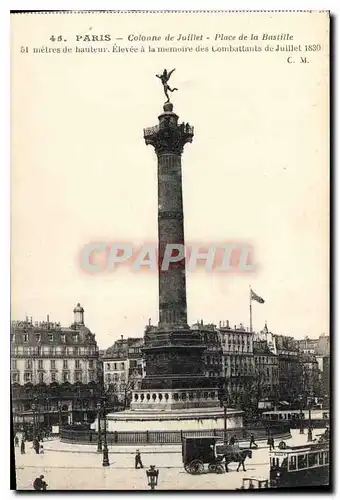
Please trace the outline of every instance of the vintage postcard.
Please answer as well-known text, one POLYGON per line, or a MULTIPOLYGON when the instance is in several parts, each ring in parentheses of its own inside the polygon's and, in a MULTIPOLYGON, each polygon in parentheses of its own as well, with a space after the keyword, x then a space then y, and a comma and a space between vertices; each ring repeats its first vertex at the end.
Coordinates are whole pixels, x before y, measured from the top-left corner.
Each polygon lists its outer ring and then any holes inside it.
POLYGON ((328 11, 172 11, 49 11, 11 13, 11 405, 15 490, 235 490, 330 487, 330 430, 329 231, 330 16, 328 11))

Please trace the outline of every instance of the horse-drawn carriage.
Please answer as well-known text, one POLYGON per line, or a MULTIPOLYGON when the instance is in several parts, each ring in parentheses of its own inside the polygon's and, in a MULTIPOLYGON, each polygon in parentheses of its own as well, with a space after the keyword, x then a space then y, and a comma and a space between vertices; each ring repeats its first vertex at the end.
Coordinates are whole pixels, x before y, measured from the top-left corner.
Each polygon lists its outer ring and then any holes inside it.
POLYGON ((216 454, 216 444, 219 438, 207 437, 201 437, 199 438, 183 438, 182 447, 182 457, 185 470, 191 474, 199 474, 203 473, 205 464, 207 464, 209 472, 224 473, 224 467, 222 463, 223 457, 216 454))
POLYGON ((236 446, 225 445, 219 438, 209 437, 201 437, 199 438, 184 438, 182 445, 182 457, 185 470, 191 474, 200 474, 204 472, 206 463, 208 466, 208 471, 218 473, 228 472, 228 464, 234 461, 238 463, 237 472, 241 464, 245 472, 244 462, 246 458, 252 456, 251 450, 247 449, 243 449, 236 446))

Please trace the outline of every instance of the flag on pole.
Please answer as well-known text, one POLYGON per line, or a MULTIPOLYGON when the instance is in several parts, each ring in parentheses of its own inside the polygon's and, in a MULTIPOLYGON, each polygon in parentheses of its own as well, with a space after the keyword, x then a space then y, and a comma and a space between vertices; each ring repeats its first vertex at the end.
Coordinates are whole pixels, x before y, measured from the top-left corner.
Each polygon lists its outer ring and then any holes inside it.
POLYGON ((258 296, 251 288, 251 300, 254 300, 261 304, 265 303, 265 301, 262 297, 258 296))

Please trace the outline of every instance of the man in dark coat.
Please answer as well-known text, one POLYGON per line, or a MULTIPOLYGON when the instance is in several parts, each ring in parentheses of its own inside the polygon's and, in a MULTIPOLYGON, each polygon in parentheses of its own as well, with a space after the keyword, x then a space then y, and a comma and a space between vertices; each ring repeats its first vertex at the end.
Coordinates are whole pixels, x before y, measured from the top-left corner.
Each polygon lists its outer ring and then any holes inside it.
POLYGON ((25 442, 23 438, 21 441, 21 454, 25 454, 25 442))
POLYGON ((255 438, 253 434, 251 434, 250 440, 250 444, 249 448, 252 449, 253 445, 256 448, 258 448, 258 446, 255 441, 255 438))
POLYGON ((42 476, 36 478, 34 481, 33 486, 34 490, 38 491, 45 490, 47 489, 47 485, 45 481, 43 481, 44 477, 44 475, 40 475, 42 476))
POLYGON ((141 455, 139 450, 136 450, 135 461, 135 466, 136 470, 138 468, 143 468, 143 465, 141 459, 141 455))

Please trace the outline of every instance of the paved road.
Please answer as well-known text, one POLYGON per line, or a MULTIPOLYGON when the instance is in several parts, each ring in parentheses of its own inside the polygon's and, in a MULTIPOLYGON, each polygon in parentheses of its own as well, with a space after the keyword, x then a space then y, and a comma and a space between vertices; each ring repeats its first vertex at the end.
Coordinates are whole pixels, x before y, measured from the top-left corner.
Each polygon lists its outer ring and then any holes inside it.
MULTIPOLYGON (((17 489, 24 490, 32 490, 33 479, 43 473, 49 490, 86 490, 90 489, 107 490, 147 490, 147 482, 145 470, 134 468, 134 457, 135 447, 123 446, 109 448, 110 467, 102 467, 102 454, 96 453, 91 445, 74 445, 62 443, 58 441, 48 441, 43 443, 45 450, 44 455, 37 455, 32 448, 27 447, 25 456, 20 454, 20 449, 16 447, 16 467, 17 489)), ((149 446, 139 446, 145 468, 154 463, 159 470, 159 490, 180 490, 235 489, 241 486, 243 477, 269 478, 269 448, 263 444, 258 450, 254 450, 252 458, 246 461, 246 472, 236 472, 237 464, 231 464, 229 473, 220 475, 208 473, 197 476, 193 476, 185 472, 183 468, 180 447, 173 445, 155 447, 149 446)), ((305 444, 307 440, 307 432, 301 436, 298 430, 292 430, 292 439, 287 441, 288 444, 305 444)), ((321 434, 323 430, 318 430, 313 434, 321 434)))

